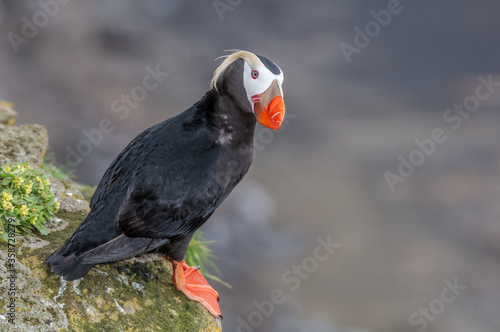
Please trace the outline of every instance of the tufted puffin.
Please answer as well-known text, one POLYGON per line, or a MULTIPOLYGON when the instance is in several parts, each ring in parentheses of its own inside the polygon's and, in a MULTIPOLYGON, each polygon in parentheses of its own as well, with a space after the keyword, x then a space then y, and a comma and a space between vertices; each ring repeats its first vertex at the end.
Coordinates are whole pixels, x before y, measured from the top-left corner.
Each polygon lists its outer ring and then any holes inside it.
POLYGON ((173 264, 173 280, 176 287, 190 299, 202 303, 214 317, 221 317, 218 294, 207 282, 196 267, 190 267, 184 261, 186 249, 194 233, 212 214, 248 171, 253 159, 253 141, 256 121, 269 128, 278 130, 283 122, 285 111, 282 88, 283 73, 277 65, 265 57, 245 51, 234 51, 224 59, 214 72, 209 91, 197 102, 185 111, 142 132, 116 157, 104 174, 90 202, 91 211, 63 246, 50 255, 44 263, 52 265, 51 271, 69 281, 81 278, 96 264, 114 262, 149 252, 160 253, 173 264))

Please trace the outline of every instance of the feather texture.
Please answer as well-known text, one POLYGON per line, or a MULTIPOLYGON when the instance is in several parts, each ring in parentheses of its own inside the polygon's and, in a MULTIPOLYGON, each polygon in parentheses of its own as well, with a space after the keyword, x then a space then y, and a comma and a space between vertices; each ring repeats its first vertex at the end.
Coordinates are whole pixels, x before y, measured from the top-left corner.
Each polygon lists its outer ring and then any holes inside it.
POLYGON ((242 108, 246 103, 240 99, 244 97, 242 79, 243 63, 239 61, 231 61, 245 55, 241 53, 230 57, 224 65, 224 81, 221 86, 225 92, 221 94, 211 90, 197 103, 184 112, 146 130, 139 135, 116 157, 103 176, 90 202, 91 211, 64 245, 47 258, 45 263, 52 265, 52 271, 63 276, 68 281, 84 276, 95 264, 112 262, 132 257, 146 252, 159 251, 170 259, 183 259, 188 244, 194 231, 206 221, 248 170, 252 160, 255 118, 251 112, 242 108), (220 144, 221 132, 231 132, 231 144, 220 144))

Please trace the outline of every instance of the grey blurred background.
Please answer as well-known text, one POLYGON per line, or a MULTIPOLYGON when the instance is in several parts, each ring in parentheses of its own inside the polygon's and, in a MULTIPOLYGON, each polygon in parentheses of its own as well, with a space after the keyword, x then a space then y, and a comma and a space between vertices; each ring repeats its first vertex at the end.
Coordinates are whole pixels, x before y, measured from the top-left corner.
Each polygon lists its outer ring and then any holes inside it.
POLYGON ((500 112, 500 87, 492 85, 480 91, 491 93, 477 104, 457 129, 443 118, 454 104, 473 101, 481 77, 500 82, 500 5, 499 1, 431 0, 341 1, 195 1, 167 0, 61 1, 61 5, 43 8, 42 4, 56 1, 0 0, 0 99, 14 102, 19 114, 17 123, 43 123, 49 130, 51 148, 59 164, 66 164, 68 149, 76 149, 105 117, 115 126, 113 132, 105 134, 76 167, 77 180, 95 186, 109 164, 131 139, 148 127, 188 108, 204 95, 218 58, 227 49, 246 49, 274 60, 285 73, 284 89, 288 120, 281 132, 272 134, 260 125, 257 130, 259 149, 249 174, 203 228, 207 238, 218 241, 213 245, 224 280, 235 287, 231 290, 212 282, 220 293, 224 331, 395 332, 426 331, 483 332, 500 330, 500 112), (398 174, 399 158, 419 157, 415 140, 426 141, 437 127, 447 136, 403 182, 397 182, 391 191, 384 173, 398 174), (148 68, 158 66, 169 75, 122 119, 113 110, 113 102, 142 84, 148 68), (367 23, 373 37, 346 60, 340 45, 355 44, 356 27, 364 30, 367 23), (324 261, 313 260, 318 237, 341 245, 324 261), (268 315, 260 313, 254 304, 269 301, 273 290, 281 290, 286 298, 268 315), (393 9, 390 22, 373 24, 375 12, 393 9), (286 281, 302 263, 309 264, 299 283, 286 281), (35 33, 26 26, 31 22, 40 25, 35 33), (445 291, 454 281, 462 289, 445 291))

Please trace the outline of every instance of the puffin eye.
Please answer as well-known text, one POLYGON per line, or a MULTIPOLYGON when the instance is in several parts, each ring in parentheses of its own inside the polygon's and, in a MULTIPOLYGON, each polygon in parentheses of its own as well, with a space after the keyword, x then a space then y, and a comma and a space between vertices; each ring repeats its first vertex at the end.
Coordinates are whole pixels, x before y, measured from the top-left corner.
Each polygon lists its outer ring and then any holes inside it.
POLYGON ((251 73, 252 78, 254 79, 258 78, 259 74, 260 73, 256 70, 252 70, 251 73))

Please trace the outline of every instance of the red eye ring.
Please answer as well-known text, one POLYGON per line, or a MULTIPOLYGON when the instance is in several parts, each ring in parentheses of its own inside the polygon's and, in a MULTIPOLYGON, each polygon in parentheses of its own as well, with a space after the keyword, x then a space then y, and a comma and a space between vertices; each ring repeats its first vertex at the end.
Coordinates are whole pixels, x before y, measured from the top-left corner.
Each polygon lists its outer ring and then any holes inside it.
POLYGON ((252 70, 251 73, 251 75, 253 79, 257 79, 259 75, 259 72, 256 70, 252 70))

